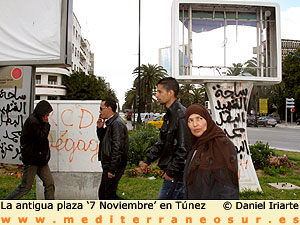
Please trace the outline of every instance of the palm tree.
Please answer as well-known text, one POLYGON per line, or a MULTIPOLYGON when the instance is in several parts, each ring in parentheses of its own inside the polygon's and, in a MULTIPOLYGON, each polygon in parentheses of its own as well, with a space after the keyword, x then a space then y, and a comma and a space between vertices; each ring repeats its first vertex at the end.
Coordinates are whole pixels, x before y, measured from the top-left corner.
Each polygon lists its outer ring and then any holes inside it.
POLYGON ((122 108, 126 107, 124 108, 130 108, 130 109, 135 107, 136 94, 136 90, 137 89, 133 88, 129 90, 125 93, 125 106, 122 108))
POLYGON ((233 63, 233 65, 232 63, 233 67, 228 69, 228 71, 226 73, 227 76, 236 76, 242 73, 243 71, 243 64, 241 63, 236 63, 238 64, 233 63))
POLYGON ((205 103, 205 87, 201 85, 199 88, 194 88, 192 95, 193 97, 193 102, 191 103, 199 103, 204 105, 205 103))
POLYGON ((179 92, 178 98, 179 98, 181 103, 186 107, 187 107, 193 103, 193 94, 195 87, 193 84, 185 84, 180 87, 179 92))
POLYGON ((244 72, 247 72, 254 76, 258 75, 257 74, 257 59, 258 58, 254 57, 253 58, 245 62, 244 65, 246 66, 244 72))
MULTIPOLYGON (((142 64, 140 68, 140 88, 141 86, 140 94, 141 92, 140 101, 142 108, 146 103, 147 107, 147 110, 150 111, 152 100, 153 102, 153 91, 156 87, 158 81, 166 76, 167 76, 167 71, 161 66, 149 64, 148 65, 142 64)), ((138 66, 133 72, 134 76, 138 76, 139 70, 138 66)), ((137 77, 134 82, 134 85, 137 89, 138 83, 138 77, 137 77)))

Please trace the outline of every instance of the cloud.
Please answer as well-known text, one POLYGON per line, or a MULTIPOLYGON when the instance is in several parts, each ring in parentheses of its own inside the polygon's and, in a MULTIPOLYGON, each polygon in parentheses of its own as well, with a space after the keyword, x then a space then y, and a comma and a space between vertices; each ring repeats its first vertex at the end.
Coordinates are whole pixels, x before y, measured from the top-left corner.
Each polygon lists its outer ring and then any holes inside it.
POLYGON ((299 17, 300 13, 300 7, 292 7, 294 8, 289 8, 285 11, 281 12, 281 38, 284 39, 289 39, 300 40, 300 28, 299 30, 300 25, 300 21, 299 17))

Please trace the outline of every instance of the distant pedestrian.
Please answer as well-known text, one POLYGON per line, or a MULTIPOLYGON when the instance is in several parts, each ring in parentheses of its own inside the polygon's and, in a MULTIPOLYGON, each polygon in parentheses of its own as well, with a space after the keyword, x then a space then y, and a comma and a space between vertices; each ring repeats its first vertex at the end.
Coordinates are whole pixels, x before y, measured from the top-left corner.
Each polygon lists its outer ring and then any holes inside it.
POLYGON ((44 190, 44 195, 45 199, 54 199, 54 195, 55 191, 54 181, 48 165, 48 161, 50 160, 50 150, 49 145, 48 136, 50 129, 50 125, 48 121, 49 115, 53 110, 50 104, 46 101, 42 99, 36 106, 33 112, 26 120, 23 127, 20 140, 21 146, 21 150, 22 160, 24 167, 22 179, 22 183, 8 195, 5 199, 19 199, 31 190, 34 180, 37 174, 43 182, 44 190))
POLYGON ((192 200, 201 199, 205 200, 212 199, 239 199, 238 169, 237 158, 237 152, 236 152, 233 144, 220 127, 217 126, 204 106, 197 104, 192 104, 186 111, 185 117, 189 128, 191 132, 191 147, 189 150, 185 166, 184 180, 185 184, 185 198, 192 200))
POLYGON ((99 118, 97 122, 97 135, 99 139, 100 143, 99 149, 98 158, 101 163, 103 171, 102 175, 101 182, 99 189, 98 196, 100 200, 109 200, 122 199, 116 193, 118 184, 125 170, 127 163, 127 157, 129 144, 128 131, 124 121, 116 112, 117 106, 115 101, 111 98, 107 98, 101 102, 100 109, 100 113, 99 118))

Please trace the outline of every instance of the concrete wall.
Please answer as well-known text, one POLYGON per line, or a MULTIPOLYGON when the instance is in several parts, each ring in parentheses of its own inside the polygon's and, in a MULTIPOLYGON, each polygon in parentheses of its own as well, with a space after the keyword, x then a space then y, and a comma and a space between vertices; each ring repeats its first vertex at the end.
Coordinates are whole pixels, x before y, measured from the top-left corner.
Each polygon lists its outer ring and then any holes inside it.
MULTIPOLYGON (((53 177, 55 182, 55 199, 72 200, 79 200, 77 199, 86 200, 94 200, 98 199, 98 190, 101 180, 102 172, 52 172, 53 177)), ((37 199, 44 199, 44 190, 42 182, 38 177, 36 184, 36 195, 37 199)), ((100 166, 99 169, 100 171, 100 166)))

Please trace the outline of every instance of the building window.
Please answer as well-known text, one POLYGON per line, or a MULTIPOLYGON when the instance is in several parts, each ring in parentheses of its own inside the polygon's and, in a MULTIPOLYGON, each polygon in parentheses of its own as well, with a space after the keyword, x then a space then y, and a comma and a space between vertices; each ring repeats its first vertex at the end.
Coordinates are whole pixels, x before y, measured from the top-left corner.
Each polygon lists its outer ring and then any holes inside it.
POLYGON ((49 74, 48 79, 48 84, 55 85, 57 85, 57 76, 50 76, 49 74))
POLYGON ((40 100, 40 96, 39 95, 35 95, 35 100, 40 100))
POLYGON ((48 98, 47 96, 48 100, 57 100, 57 96, 48 96, 48 98))
POLYGON ((36 84, 41 84, 41 75, 36 75, 36 84))

